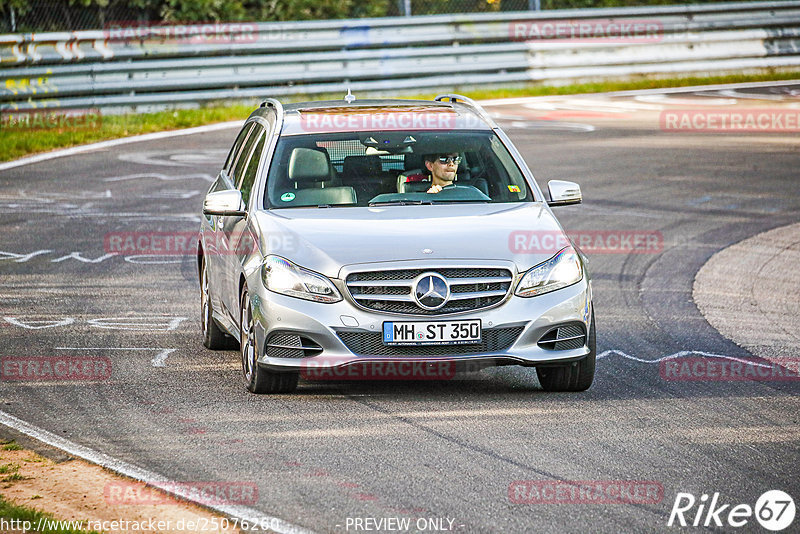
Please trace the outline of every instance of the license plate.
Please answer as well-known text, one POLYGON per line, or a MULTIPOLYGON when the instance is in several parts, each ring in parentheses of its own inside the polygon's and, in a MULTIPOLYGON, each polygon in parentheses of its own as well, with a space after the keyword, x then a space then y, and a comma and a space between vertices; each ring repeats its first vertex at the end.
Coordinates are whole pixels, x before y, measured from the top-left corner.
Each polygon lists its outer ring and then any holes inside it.
POLYGON ((481 320, 463 320, 459 321, 411 322, 383 322, 383 342, 387 345, 452 345, 481 343, 481 320))

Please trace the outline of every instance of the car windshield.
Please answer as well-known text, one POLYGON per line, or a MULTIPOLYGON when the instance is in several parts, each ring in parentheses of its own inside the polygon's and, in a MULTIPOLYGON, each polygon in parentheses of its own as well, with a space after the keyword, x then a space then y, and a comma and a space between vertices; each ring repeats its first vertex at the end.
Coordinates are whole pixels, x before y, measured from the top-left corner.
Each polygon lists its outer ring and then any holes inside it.
POLYGON ((495 203, 534 202, 534 196, 510 153, 492 131, 402 131, 367 132, 325 133, 284 136, 279 140, 269 171, 264 207, 270 209, 280 208, 415 205, 458 203, 495 203), (434 171, 446 179, 440 191, 428 193, 433 185, 431 168, 438 164, 440 170, 434 171))

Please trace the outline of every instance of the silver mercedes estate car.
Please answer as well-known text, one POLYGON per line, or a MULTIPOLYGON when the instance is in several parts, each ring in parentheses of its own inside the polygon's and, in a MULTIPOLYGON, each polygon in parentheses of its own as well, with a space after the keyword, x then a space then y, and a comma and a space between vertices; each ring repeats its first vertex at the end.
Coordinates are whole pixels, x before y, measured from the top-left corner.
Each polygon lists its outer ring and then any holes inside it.
POLYGON ((334 378, 445 379, 466 366, 518 365, 535 368, 542 387, 549 391, 582 391, 591 385, 595 372, 596 345, 591 283, 585 256, 567 237, 550 207, 581 203, 581 189, 573 182, 550 181, 547 199, 510 139, 478 104, 461 95, 442 95, 432 100, 355 100, 349 92, 345 100, 284 104, 267 98, 248 118, 204 200, 198 252, 204 346, 215 349, 239 347, 245 387, 253 393, 293 392, 300 379, 334 378))

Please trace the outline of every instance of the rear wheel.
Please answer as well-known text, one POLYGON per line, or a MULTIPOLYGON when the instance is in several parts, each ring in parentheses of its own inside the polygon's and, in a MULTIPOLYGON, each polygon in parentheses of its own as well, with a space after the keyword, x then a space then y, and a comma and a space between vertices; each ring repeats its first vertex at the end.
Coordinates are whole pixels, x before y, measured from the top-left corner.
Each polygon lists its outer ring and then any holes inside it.
POLYGON ((217 324, 213 318, 213 311, 209 293, 208 273, 205 258, 202 258, 200 268, 201 302, 201 327, 204 347, 214 350, 228 348, 231 343, 230 338, 217 324))
POLYGON ((547 391, 584 391, 590 387, 594 379, 596 360, 596 335, 594 315, 594 310, 592 310, 591 323, 588 336, 588 345, 590 352, 587 356, 578 361, 556 366, 547 366, 537 367, 537 374, 542 387, 547 391))
POLYGON ((289 393, 296 389, 299 378, 299 373, 295 372, 279 373, 267 371, 258 366, 258 345, 255 338, 255 323, 252 313, 252 306, 246 286, 242 291, 240 302, 241 306, 240 319, 240 348, 242 360, 243 379, 246 387, 251 393, 289 393))

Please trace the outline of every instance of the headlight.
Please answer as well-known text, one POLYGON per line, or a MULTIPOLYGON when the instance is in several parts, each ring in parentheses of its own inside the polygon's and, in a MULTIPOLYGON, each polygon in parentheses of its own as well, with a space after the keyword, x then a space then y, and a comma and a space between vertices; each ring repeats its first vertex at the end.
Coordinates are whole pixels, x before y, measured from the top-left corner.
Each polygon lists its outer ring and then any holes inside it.
POLYGON ((546 261, 534 267, 527 272, 517 286, 515 294, 522 297, 533 297, 563 288, 579 282, 583 276, 583 271, 579 257, 572 247, 568 246, 546 261))
POLYGON ((267 257, 262 267, 262 279, 266 288, 277 293, 308 300, 327 303, 334 303, 343 299, 330 280, 322 275, 302 268, 281 257, 272 255, 267 257))

